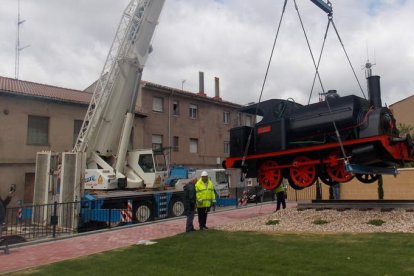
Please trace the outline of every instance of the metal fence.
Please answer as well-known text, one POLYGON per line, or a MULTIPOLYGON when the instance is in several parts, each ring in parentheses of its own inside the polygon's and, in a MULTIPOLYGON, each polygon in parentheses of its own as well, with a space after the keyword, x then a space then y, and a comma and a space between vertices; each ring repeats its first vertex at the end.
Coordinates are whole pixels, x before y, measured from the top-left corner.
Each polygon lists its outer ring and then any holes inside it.
POLYGON ((288 186, 286 192, 288 201, 297 201, 295 202, 302 201, 309 201, 317 199, 318 187, 317 185, 313 185, 311 186, 301 190, 296 190, 290 186, 288 186))
POLYGON ((0 245, 19 243, 41 238, 61 236, 70 234, 74 232, 72 225, 72 218, 68 215, 73 213, 73 209, 79 205, 78 201, 71 203, 66 203, 58 204, 58 203, 42 205, 23 206, 10 208, 7 208, 6 212, 5 221, 2 228, 0 241, 0 245), (61 214, 65 214, 62 216, 58 216, 61 214))
MULTIPOLYGON (((178 212, 185 207, 181 204, 177 204, 177 195, 182 196, 183 194, 158 193, 154 195, 144 195, 131 198, 112 198, 87 200, 80 202, 57 203, 41 205, 36 205, 13 207, 6 210, 5 222, 0 233, 0 246, 47 238, 63 237, 77 233, 109 228, 136 223, 153 221, 175 216, 173 210, 178 208, 178 212)), ((217 198, 216 210, 224 208, 235 208, 250 203, 258 203, 275 200, 274 191, 269 191, 255 187, 240 187, 230 189, 230 198, 217 198)), ((287 197, 289 201, 311 200, 316 198, 316 185, 300 191, 297 191, 289 187, 287 191, 287 197)))

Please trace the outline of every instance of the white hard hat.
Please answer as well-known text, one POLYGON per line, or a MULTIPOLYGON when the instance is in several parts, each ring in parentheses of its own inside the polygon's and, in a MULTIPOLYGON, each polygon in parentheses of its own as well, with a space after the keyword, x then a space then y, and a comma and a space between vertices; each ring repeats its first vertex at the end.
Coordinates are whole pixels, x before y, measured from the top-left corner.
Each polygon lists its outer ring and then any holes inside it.
POLYGON ((208 176, 208 173, 206 171, 202 171, 201 176, 208 176))

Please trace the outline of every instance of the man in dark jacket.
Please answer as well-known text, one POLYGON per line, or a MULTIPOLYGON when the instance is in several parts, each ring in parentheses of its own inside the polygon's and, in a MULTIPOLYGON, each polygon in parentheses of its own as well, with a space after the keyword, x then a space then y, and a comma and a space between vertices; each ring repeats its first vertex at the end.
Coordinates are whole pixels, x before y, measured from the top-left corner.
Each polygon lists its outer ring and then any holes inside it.
POLYGON ((5 222, 6 210, 7 205, 9 204, 11 200, 15 193, 15 185, 12 185, 12 188, 11 188, 9 193, 5 199, 6 200, 2 200, 0 196, 0 228, 2 223, 3 224, 5 222))
POLYGON ((2 238, 3 236, 3 229, 5 226, 6 212, 6 208, 15 194, 15 184, 12 184, 10 190, 9 194, 7 196, 4 201, 0 196, 0 245, 6 245, 3 249, 5 254, 9 254, 8 242, 6 239, 2 238))
POLYGON ((194 186, 197 180, 196 178, 195 178, 191 180, 184 186, 185 198, 185 212, 187 217, 186 224, 186 232, 196 231, 195 230, 193 225, 194 213, 195 215, 196 197, 195 186, 194 186))

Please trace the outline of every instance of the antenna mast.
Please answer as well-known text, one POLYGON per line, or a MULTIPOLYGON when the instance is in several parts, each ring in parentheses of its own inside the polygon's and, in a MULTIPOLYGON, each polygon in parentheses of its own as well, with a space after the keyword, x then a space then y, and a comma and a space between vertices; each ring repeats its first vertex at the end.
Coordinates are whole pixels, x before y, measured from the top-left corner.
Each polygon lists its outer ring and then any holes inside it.
POLYGON ((20 51, 30 46, 31 45, 23 46, 25 47, 20 47, 20 25, 21 25, 27 20, 21 20, 20 15, 20 0, 18 0, 18 10, 17 29, 17 36, 16 47, 15 66, 15 79, 18 79, 19 77, 19 71, 20 55, 20 51))
POLYGON ((366 63, 365 64, 362 68, 363 69, 365 69, 365 77, 367 78, 372 76, 372 67, 377 64, 376 63, 375 60, 376 60, 375 55, 375 49, 374 52, 374 63, 371 63, 369 59, 369 54, 368 43, 366 43, 367 59, 366 63))

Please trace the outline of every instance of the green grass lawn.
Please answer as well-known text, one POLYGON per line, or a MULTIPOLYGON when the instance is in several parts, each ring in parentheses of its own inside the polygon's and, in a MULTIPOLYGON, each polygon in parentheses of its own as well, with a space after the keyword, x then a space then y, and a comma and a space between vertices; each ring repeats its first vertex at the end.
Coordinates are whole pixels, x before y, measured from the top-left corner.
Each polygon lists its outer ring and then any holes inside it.
POLYGON ((160 240, 155 245, 136 245, 126 248, 41 267, 17 274, 64 275, 217 275, 414 275, 414 234, 341 234, 335 235, 307 234, 265 234, 250 232, 238 232, 234 233, 209 230, 180 235, 160 240))

